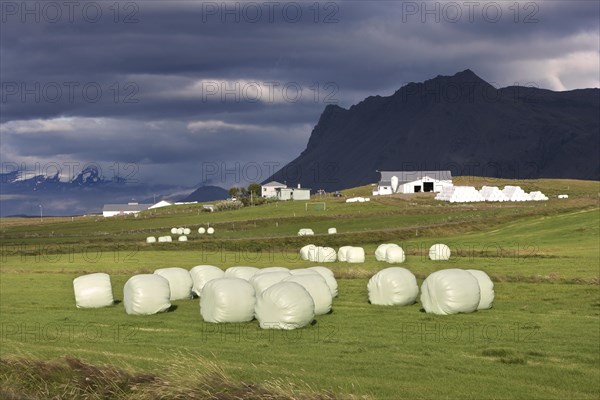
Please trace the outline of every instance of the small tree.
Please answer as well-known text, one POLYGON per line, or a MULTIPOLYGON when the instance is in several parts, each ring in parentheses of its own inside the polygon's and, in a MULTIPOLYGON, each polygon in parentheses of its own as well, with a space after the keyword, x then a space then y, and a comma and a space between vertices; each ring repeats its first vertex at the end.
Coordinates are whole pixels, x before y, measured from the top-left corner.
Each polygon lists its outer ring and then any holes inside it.
POLYGON ((256 183, 250 183, 247 189, 248 193, 254 193, 252 194, 256 197, 260 196, 261 189, 261 185, 256 183))
POLYGON ((230 197, 237 197, 240 191, 240 189, 236 187, 231 187, 228 191, 230 197))

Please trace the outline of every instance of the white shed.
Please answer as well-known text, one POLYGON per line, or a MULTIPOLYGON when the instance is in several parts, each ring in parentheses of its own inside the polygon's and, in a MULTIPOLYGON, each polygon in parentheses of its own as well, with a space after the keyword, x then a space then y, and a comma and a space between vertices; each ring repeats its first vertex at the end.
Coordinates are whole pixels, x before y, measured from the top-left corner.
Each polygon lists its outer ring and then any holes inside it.
POLYGON ((133 214, 137 214, 142 211, 147 210, 150 206, 150 204, 127 203, 129 204, 108 204, 104 205, 103 210, 103 217, 111 217, 121 215, 133 214))

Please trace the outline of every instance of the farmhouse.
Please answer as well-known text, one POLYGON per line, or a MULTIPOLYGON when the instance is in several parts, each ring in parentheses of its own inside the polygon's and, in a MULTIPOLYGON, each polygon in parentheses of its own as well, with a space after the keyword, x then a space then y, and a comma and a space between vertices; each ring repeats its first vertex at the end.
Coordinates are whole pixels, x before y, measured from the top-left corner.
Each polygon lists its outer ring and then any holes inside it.
POLYGON ((273 198, 277 197, 277 189, 283 189, 287 188, 287 185, 274 181, 269 182, 269 183, 262 185, 261 192, 261 196, 264 198, 273 198))
POLYGON ((119 215, 135 214, 148 209, 152 205, 150 204, 127 203, 129 204, 108 204, 104 205, 103 210, 103 217, 111 217, 119 215))
POLYGON ((377 187, 373 191, 373 195, 387 195, 397 193, 439 192, 446 186, 452 186, 452 177, 450 171, 379 171, 381 176, 377 187))

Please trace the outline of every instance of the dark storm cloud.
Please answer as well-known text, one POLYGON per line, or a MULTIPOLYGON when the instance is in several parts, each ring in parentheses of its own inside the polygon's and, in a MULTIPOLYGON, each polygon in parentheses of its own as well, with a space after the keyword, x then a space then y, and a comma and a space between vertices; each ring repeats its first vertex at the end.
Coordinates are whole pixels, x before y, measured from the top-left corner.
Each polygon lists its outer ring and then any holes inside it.
MULTIPOLYGON (((56 16, 40 2, 27 3, 40 15, 23 15, 22 2, 3 2, 2 13, 0 64, 2 75, 2 156, 4 160, 65 159, 143 163, 156 179, 164 179, 183 167, 192 170, 204 160, 236 161, 289 160, 300 152, 326 104, 336 102, 346 107, 372 94, 389 95, 406 83, 449 74, 469 68, 498 87, 520 82, 558 90, 598 85, 598 2, 543 1, 518 3, 510 2, 430 2, 370 1, 284 3, 262 2, 118 2, 118 15, 112 2, 92 2, 85 16, 82 11, 86 3, 77 3, 72 23, 65 7, 59 22, 48 21, 56 16), (260 99, 250 91, 255 83, 263 89, 260 99), (51 121, 37 131, 31 120, 51 121), (93 23, 95 7, 103 11, 98 21, 93 23), (265 84, 276 85, 273 93, 267 93, 265 84), (302 97, 293 97, 299 87, 302 97)), ((198 182, 191 174, 180 174, 181 181, 198 182)))

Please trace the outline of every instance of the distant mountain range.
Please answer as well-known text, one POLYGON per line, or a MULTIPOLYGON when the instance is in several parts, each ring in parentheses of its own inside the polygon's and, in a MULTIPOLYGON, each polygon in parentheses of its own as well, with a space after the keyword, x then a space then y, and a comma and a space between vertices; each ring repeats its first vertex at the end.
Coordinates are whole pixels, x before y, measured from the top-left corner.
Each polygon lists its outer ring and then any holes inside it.
POLYGON ((180 187, 175 185, 153 185, 142 182, 131 182, 124 178, 117 176, 108 179, 100 174, 97 168, 89 167, 75 174, 73 178, 65 180, 60 174, 46 175, 29 171, 16 170, 0 174, 0 216, 18 216, 61 215, 77 215, 93 213, 100 213, 104 204, 113 203, 124 203, 135 201, 142 203, 152 203, 165 199, 173 202, 180 201, 196 201, 203 202, 228 198, 226 189, 213 186, 202 186, 196 189, 188 187, 180 187))
POLYGON ((379 177, 378 170, 451 170, 454 175, 471 175, 519 179, 536 178, 555 178, 600 179, 600 89, 587 89, 558 92, 530 87, 513 86, 497 89, 468 69, 452 76, 440 76, 422 83, 411 83, 401 88, 389 97, 369 97, 348 109, 333 105, 327 106, 313 130, 306 149, 294 160, 265 181, 277 180, 292 185, 299 183, 311 189, 338 190, 376 182, 379 177))

